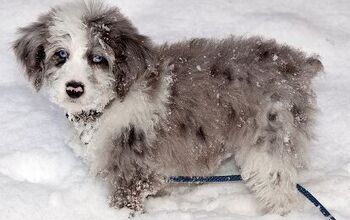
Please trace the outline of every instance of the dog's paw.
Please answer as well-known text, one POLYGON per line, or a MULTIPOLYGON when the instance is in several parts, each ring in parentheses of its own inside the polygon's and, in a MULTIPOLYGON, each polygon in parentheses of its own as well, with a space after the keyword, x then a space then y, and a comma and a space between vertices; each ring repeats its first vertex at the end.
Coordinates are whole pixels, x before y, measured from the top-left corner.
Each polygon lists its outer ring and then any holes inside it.
POLYGON ((143 200, 144 200, 142 195, 140 191, 136 191, 123 187, 118 187, 115 191, 110 197, 109 199, 109 203, 111 207, 119 208, 127 208, 131 210, 133 214, 133 215, 138 212, 144 212, 143 200))
POLYGON ((281 195, 277 195, 273 198, 269 198, 271 199, 268 201, 262 201, 263 209, 266 213, 272 213, 277 214, 282 216, 286 215, 291 212, 291 210, 295 208, 297 206, 297 202, 298 200, 296 195, 292 195, 280 194, 281 195))
POLYGON ((280 185, 274 185, 260 189, 262 191, 257 192, 258 198, 261 202, 262 208, 265 212, 277 214, 283 216, 287 214, 292 210, 296 208, 301 201, 298 193, 295 187, 294 188, 292 183, 285 183, 280 185))
POLYGON ((283 216, 287 214, 293 209, 297 207, 300 202, 300 197, 297 191, 296 186, 294 182, 294 176, 295 176, 293 172, 279 171, 269 172, 269 173, 263 172, 258 172, 242 173, 242 177, 245 181, 247 186, 254 192, 256 196, 259 201, 262 210, 268 213, 273 213, 278 214, 283 216))
POLYGON ((137 177, 130 182, 119 180, 121 183, 114 186, 114 191, 109 198, 109 203, 111 207, 120 208, 127 208, 131 210, 135 213, 144 213, 144 202, 146 198, 151 195, 154 195, 164 186, 163 179, 165 179, 156 175, 150 175, 152 176, 147 176, 143 178, 137 177))

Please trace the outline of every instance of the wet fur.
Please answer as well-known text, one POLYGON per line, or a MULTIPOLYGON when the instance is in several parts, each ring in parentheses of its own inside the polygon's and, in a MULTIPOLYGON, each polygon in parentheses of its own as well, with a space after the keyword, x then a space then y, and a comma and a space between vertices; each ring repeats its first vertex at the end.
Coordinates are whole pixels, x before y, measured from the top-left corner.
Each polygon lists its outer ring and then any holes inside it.
MULTIPOLYGON (((297 199, 295 187, 298 171, 307 165, 307 148, 312 135, 312 126, 316 106, 315 97, 310 85, 313 77, 322 70, 322 63, 315 57, 309 57, 299 50, 259 37, 246 38, 233 36, 222 40, 210 39, 194 39, 173 44, 155 45, 147 37, 140 35, 127 19, 115 8, 109 8, 96 1, 87 3, 72 4, 82 11, 81 18, 88 41, 88 48, 98 47, 104 50, 109 62, 106 66, 89 68, 94 77, 94 70, 112 77, 108 100, 97 102, 96 107, 54 101, 68 110, 67 116, 73 123, 81 143, 72 147, 81 155, 90 166, 93 173, 104 177, 111 185, 110 205, 116 207, 127 207, 136 211, 143 210, 143 200, 149 195, 154 194, 165 187, 164 177, 172 175, 213 175, 224 160, 233 157, 247 186, 254 192, 264 210, 284 215, 295 206, 297 199)), ((20 30, 20 37, 14 44, 14 50, 19 60, 24 65, 27 74, 37 90, 46 85, 50 91, 50 61, 47 52, 51 44, 48 39, 56 36, 50 35, 49 27, 53 25, 53 17, 67 8, 63 7, 54 9, 36 22, 20 30)), ((98 89, 99 79, 83 79, 98 89)), ((81 59, 90 59, 87 51, 81 59)), ((87 61, 85 65, 93 65, 87 61)), ((51 71, 59 71, 57 67, 51 71)))

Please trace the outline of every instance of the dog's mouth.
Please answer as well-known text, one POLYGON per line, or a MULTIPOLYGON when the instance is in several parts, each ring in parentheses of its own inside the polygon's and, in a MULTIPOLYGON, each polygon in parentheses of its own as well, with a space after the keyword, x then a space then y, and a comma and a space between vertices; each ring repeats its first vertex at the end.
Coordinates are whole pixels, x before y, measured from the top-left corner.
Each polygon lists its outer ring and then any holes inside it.
MULTIPOLYGON (((67 109, 68 114, 67 112, 66 116, 68 117, 67 115, 74 115, 76 119, 81 118, 89 118, 91 119, 100 117, 103 114, 104 110, 108 109, 111 105, 115 99, 113 97, 104 107, 98 108, 88 108, 86 109, 82 108, 78 109, 75 111, 70 111, 67 109)), ((79 99, 69 99, 69 102, 70 104, 79 105, 79 99)), ((77 121, 79 121, 78 119, 77 121)))
POLYGON ((82 111, 75 113, 66 113, 66 118, 72 122, 80 122, 87 123, 96 121, 96 120, 104 113, 96 110, 90 110, 86 111, 82 111))

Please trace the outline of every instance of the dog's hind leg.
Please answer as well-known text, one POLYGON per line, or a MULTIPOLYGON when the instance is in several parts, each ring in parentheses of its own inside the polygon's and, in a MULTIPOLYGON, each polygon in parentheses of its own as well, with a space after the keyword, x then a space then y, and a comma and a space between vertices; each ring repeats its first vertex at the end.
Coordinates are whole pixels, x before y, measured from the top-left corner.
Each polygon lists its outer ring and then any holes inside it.
POLYGON ((282 215, 287 213, 297 204, 298 196, 296 188, 297 170, 304 167, 306 162, 306 156, 305 147, 308 141, 307 136, 295 125, 293 113, 291 111, 290 107, 281 103, 267 104, 255 118, 255 123, 252 135, 252 139, 248 141, 247 146, 242 146, 238 151, 235 156, 236 161, 241 170, 242 177, 249 189, 254 192, 259 201, 265 211, 282 215))

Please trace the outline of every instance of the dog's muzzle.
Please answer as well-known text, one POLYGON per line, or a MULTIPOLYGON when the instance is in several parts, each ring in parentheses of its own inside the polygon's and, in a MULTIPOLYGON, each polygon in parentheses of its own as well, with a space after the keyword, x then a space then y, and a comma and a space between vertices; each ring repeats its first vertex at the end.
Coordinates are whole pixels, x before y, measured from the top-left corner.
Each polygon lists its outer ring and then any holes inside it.
POLYGON ((71 81, 66 84, 66 91, 67 95, 71 98, 76 99, 83 95, 84 91, 84 86, 81 82, 71 81))

